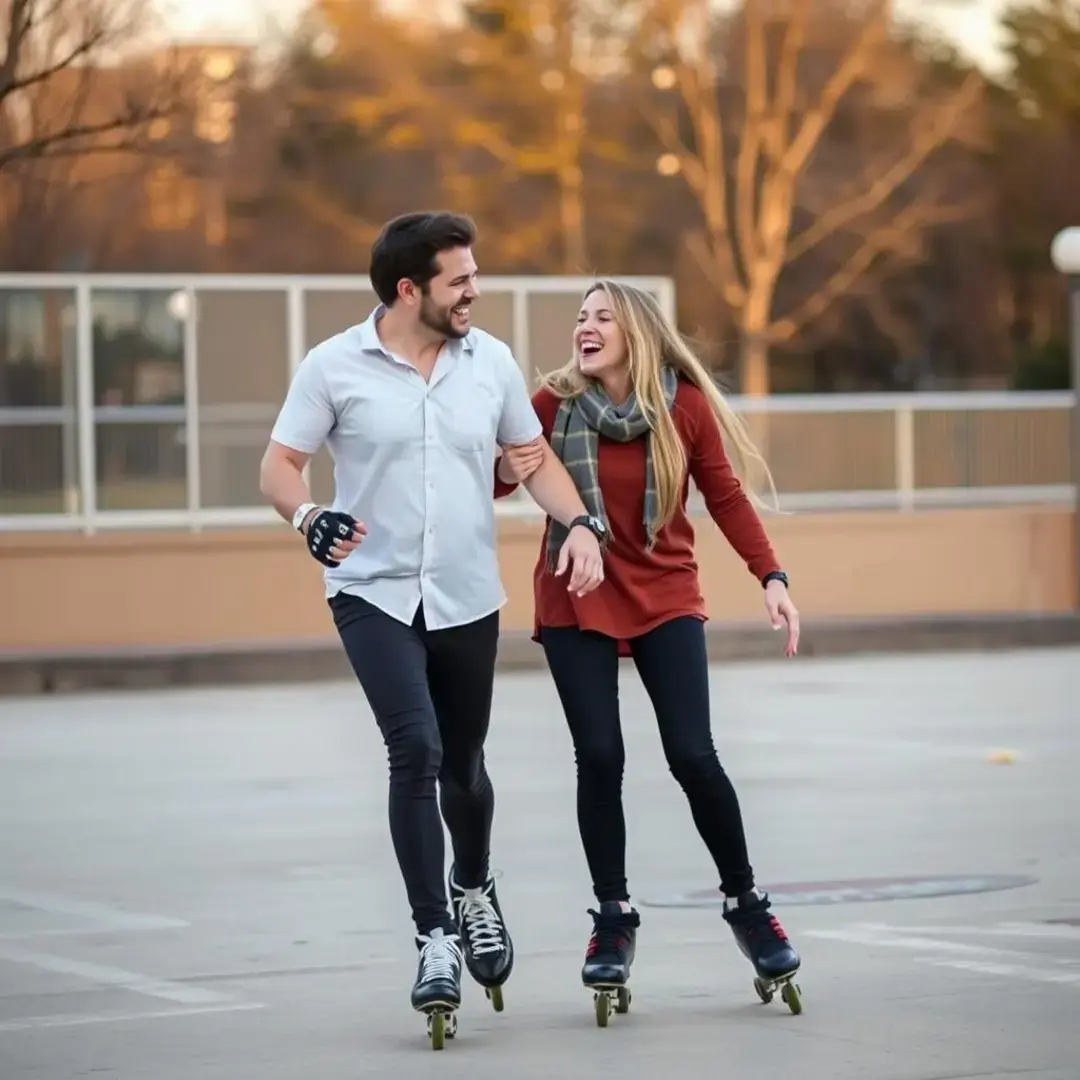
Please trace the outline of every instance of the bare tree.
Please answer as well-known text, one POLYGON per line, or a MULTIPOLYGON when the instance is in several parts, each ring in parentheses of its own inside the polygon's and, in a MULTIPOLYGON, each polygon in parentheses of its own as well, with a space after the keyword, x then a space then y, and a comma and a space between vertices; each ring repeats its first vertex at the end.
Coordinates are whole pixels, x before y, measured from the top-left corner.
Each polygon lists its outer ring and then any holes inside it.
POLYGON ((445 180, 449 140, 445 112, 434 107, 432 92, 424 77, 438 54, 438 39, 432 27, 384 12, 369 3, 312 2, 288 44, 269 93, 275 101, 273 122, 277 137, 271 145, 279 161, 271 162, 262 197, 264 208, 307 228, 308 258, 341 268, 356 268, 357 253, 366 250, 378 234, 381 220, 406 209, 436 200, 445 180))
POLYGON ((447 26, 421 14, 392 16, 366 4, 313 4, 301 56, 321 34, 324 46, 305 74, 293 65, 304 88, 293 110, 306 121, 292 125, 290 133, 349 129, 354 162, 362 152, 373 165, 352 186, 358 197, 342 206, 342 185, 326 172, 327 152, 308 142, 306 175, 293 178, 291 200, 305 217, 358 236, 370 232, 370 215, 417 192, 418 179, 424 179, 424 191, 470 209, 485 225, 486 264, 581 273, 592 269, 586 232, 586 160, 614 162, 626 156, 626 148, 603 132, 587 131, 591 92, 604 65, 603 28, 597 22, 619 0, 464 0, 460 24, 447 26))
POLYGON ((651 60, 647 113, 663 149, 662 171, 682 176, 700 207, 702 227, 687 239, 699 269, 730 308, 740 335, 740 380, 743 393, 762 396, 770 390, 769 348, 788 341, 853 290, 885 257, 917 258, 924 231, 972 213, 972 205, 950 187, 927 180, 926 165, 969 124, 984 83, 976 73, 937 85, 911 47, 895 41, 890 0, 863 0, 856 11, 816 0, 747 0, 718 28, 710 0, 646 0, 647 13, 642 22, 645 60, 651 60), (812 257, 814 285, 808 289, 782 287, 782 276, 794 263, 812 257), (663 108, 664 91, 678 103, 678 109, 663 108), (829 132, 843 114, 847 132, 829 132))
POLYGON ((511 215, 502 230, 509 246, 519 248, 519 254, 551 252, 543 262, 571 275, 592 270, 586 226, 586 174, 588 163, 626 164, 627 148, 601 130, 589 129, 591 94, 609 66, 616 39, 608 24, 621 5, 617 0, 474 0, 464 5, 470 17, 466 29, 456 40, 456 56, 469 74, 469 106, 458 114, 453 126, 457 145, 480 153, 498 172, 488 191, 504 196, 509 185, 527 200, 529 188, 538 193, 531 213, 511 215))
POLYGON ((92 152, 137 150, 144 144, 151 123, 168 115, 178 102, 179 72, 170 66, 163 51, 150 58, 134 60, 130 54, 153 24, 153 10, 148 0, 5 0, 0 10, 6 39, 0 64, 0 171, 17 162, 47 158, 81 156, 92 152))

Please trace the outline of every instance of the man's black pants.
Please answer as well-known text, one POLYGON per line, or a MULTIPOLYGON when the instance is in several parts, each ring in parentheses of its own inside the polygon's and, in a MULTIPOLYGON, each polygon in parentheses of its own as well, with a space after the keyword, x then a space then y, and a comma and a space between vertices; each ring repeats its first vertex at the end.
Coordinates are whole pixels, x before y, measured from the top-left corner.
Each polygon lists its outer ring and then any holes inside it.
POLYGON ((391 837, 418 933, 453 928, 446 895, 444 838, 439 803, 451 838, 457 884, 469 889, 486 882, 495 795, 485 767, 483 747, 489 724, 499 631, 499 611, 472 623, 443 630, 427 630, 421 605, 411 626, 404 625, 361 598, 339 592, 329 603, 343 646, 380 727, 389 756, 389 818, 391 837), (442 796, 436 801, 436 779, 442 796))

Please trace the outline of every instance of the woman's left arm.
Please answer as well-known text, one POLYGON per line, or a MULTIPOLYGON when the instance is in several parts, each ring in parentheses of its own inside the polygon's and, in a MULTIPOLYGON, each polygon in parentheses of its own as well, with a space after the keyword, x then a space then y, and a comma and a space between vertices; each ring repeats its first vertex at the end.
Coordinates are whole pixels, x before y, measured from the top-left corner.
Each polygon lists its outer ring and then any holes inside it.
MULTIPOLYGON (((688 397, 686 416, 688 470, 703 498, 711 516, 729 543, 760 583, 771 573, 782 570, 760 517, 735 473, 725 448, 719 426, 704 396, 695 387, 688 397)), ((800 630, 799 615, 783 581, 774 578, 765 585, 763 600, 773 629, 779 629, 786 624, 788 631, 785 653, 790 657, 797 652, 800 630)))
POLYGON ((760 517, 735 473, 723 442, 719 426, 703 394, 695 387, 687 394, 684 409, 688 465, 689 473, 702 496, 710 515, 729 543, 759 582, 772 572, 782 570, 760 517))

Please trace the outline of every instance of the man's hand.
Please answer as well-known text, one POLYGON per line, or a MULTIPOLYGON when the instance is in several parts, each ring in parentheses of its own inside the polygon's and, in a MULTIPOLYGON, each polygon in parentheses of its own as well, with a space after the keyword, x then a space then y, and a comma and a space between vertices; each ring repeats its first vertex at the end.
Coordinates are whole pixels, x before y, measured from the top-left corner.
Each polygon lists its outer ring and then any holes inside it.
POLYGON ((518 446, 505 447, 498 463, 498 477, 504 484, 520 484, 528 480, 543 462, 545 454, 543 439, 538 439, 531 443, 518 446))
POLYGON ((786 623, 788 632, 784 655, 791 657, 797 653, 800 630, 799 614, 789 595, 788 590, 782 581, 774 579, 768 582, 765 588, 765 605, 773 630, 780 630, 786 623))
POLYGON ((312 511, 301 527, 310 553, 318 561, 327 567, 336 567, 358 547, 367 531, 364 525, 348 514, 320 508, 312 511))
POLYGON ((594 534, 584 526, 577 526, 571 529, 560 550, 555 576, 563 575, 571 563, 572 569, 568 590, 580 597, 596 589, 604 581, 603 559, 599 544, 594 534))

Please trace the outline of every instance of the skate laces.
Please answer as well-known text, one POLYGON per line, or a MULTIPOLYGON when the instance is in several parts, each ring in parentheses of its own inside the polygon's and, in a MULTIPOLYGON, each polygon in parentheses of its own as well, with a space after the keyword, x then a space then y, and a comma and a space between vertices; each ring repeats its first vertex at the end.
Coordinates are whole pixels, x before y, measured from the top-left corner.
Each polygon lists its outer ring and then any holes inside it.
POLYGON ((586 952, 587 958, 617 954, 629 943, 630 938, 629 929, 638 924, 633 914, 613 915, 604 915, 590 909, 588 913, 594 917, 594 929, 589 941, 586 952))
POLYGON ((468 938, 473 954, 478 955, 501 951, 505 948, 502 936, 502 922, 490 896, 490 885, 486 888, 475 890, 463 890, 463 895, 459 901, 459 921, 468 938))
POLYGON ((770 913, 767 904, 763 903, 758 905, 743 907, 738 907, 732 910, 730 914, 732 921, 741 924, 749 934, 755 934, 759 931, 780 941, 788 941, 786 932, 778 919, 774 914, 770 913))
POLYGON ((453 981, 461 963, 461 956, 456 938, 444 936, 429 936, 419 935, 418 940, 421 944, 422 981, 427 982, 445 979, 453 981))
POLYGON ((788 940, 786 932, 775 915, 768 915, 768 925, 778 939, 784 941, 788 940))

